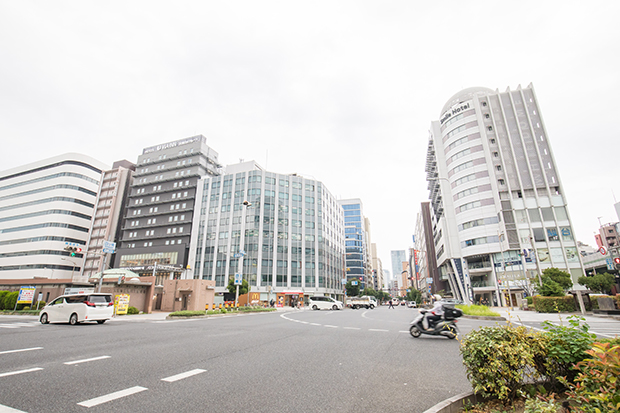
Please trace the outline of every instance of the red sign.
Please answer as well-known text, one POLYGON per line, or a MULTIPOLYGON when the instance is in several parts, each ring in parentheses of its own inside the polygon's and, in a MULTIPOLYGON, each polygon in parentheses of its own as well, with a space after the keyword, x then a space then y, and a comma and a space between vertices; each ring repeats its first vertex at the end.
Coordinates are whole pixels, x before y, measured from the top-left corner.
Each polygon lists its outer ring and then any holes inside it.
POLYGON ((606 255, 607 251, 606 251, 605 247, 601 246, 599 249, 599 251, 602 255, 606 255))

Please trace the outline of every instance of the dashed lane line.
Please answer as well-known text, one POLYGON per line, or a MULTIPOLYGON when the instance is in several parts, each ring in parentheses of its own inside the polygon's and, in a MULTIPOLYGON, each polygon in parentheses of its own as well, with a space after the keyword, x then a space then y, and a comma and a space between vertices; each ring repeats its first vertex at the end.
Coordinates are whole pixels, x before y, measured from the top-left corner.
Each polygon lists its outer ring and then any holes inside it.
POLYGON ((7 406, 1 405, 0 406, 0 413, 26 413, 26 412, 16 409, 7 406))
POLYGON ((43 349, 43 347, 34 347, 32 348, 17 349, 13 350, 0 351, 0 355, 5 354, 15 353, 28 351, 39 350, 43 349))
POLYGON ((98 356, 100 357, 95 357, 86 359, 78 360, 67 362, 63 363, 66 365, 73 365, 83 363, 100 360, 104 359, 111 358, 111 356, 98 356))
POLYGON ((102 396, 84 401, 76 404, 81 406, 89 408, 95 406, 114 400, 125 397, 144 391, 149 389, 139 386, 135 386, 130 388, 107 394, 107 395, 102 396))
POLYGON ((33 368, 29 369, 16 371, 3 373, 0 373, 0 377, 5 377, 20 374, 32 372, 36 371, 43 370, 43 368, 40 368, 36 367, 38 368, 33 368))
POLYGON ((381 332, 389 332, 389 330, 385 329, 368 329, 368 331, 381 332))
POLYGON ((203 369, 195 369, 189 371, 172 376, 166 378, 160 379, 163 381, 169 382, 173 382, 205 372, 207 371, 203 369))

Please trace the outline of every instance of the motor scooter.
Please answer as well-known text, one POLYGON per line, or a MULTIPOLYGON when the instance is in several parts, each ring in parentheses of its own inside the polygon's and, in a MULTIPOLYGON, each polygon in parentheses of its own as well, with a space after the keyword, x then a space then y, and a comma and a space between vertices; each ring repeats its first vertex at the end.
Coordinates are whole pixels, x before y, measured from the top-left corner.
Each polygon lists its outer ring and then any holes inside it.
POLYGON ((454 339, 460 333, 456 324, 458 320, 455 319, 462 316, 462 311, 456 308, 443 306, 444 314, 442 319, 437 322, 433 328, 427 328, 429 327, 424 325, 428 323, 425 316, 428 310, 424 309, 419 309, 419 315, 411 322, 410 333, 414 338, 419 338, 422 334, 433 335, 439 335, 447 337, 449 339, 454 339))

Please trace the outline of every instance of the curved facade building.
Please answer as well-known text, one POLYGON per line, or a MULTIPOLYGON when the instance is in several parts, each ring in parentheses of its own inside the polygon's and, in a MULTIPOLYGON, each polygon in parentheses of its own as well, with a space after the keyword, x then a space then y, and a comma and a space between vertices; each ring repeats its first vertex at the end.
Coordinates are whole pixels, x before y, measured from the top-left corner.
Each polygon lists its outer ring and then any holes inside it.
POLYGON ((35 278, 70 279, 80 274, 83 259, 102 174, 108 167, 92 158, 77 153, 70 153, 0 172, 0 279, 30 279, 35 278), (81 247, 84 252, 72 257, 64 249, 68 243, 81 247))
POLYGON ((555 267, 570 273, 575 281, 584 274, 567 208, 567 204, 533 87, 529 86, 501 92, 485 88, 469 88, 458 93, 448 100, 437 121, 432 122, 428 144, 426 169, 431 208, 430 221, 427 226, 432 235, 438 270, 436 286, 452 290, 455 296, 469 302, 486 299, 491 303, 506 299, 505 287, 518 291, 531 292, 531 282, 544 268, 555 267))

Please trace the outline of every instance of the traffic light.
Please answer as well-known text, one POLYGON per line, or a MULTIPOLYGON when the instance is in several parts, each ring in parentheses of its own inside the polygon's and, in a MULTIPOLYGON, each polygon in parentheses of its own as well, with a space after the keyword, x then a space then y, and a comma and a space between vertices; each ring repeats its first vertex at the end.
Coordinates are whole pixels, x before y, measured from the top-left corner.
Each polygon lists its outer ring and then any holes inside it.
POLYGON ((69 255, 73 257, 76 256, 77 253, 81 253, 82 251, 83 250, 79 247, 75 246, 66 246, 64 249, 64 250, 69 252, 69 255))
POLYGON ((615 269, 618 270, 620 270, 620 259, 619 257, 615 257, 617 258, 614 258, 615 269))

